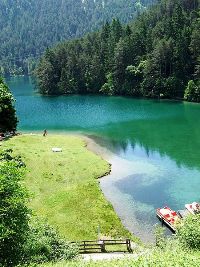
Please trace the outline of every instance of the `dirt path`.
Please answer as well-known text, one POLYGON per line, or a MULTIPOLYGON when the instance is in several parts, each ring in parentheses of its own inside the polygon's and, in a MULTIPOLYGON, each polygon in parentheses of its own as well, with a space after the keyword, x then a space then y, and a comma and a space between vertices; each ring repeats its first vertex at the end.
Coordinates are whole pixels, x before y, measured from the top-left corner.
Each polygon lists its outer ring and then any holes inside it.
POLYGON ((134 253, 121 253, 115 252, 117 253, 97 253, 87 254, 83 254, 82 256, 85 261, 92 261, 90 260, 94 261, 109 260, 115 259, 128 258, 134 258, 138 257, 138 254, 134 253))

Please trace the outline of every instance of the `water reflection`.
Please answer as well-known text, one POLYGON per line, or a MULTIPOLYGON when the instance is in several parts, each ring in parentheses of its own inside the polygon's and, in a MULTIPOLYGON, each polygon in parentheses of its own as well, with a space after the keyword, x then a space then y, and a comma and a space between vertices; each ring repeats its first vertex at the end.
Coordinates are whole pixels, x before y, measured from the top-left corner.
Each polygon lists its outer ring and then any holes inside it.
POLYGON ((153 226, 157 221, 155 215, 155 208, 168 204, 173 209, 183 208, 185 203, 199 200, 200 182, 200 105, 173 101, 157 101, 116 97, 90 96, 78 96, 42 97, 35 92, 33 85, 27 77, 11 78, 9 85, 17 100, 16 104, 17 112, 20 121, 19 130, 37 131, 45 128, 52 131, 65 132, 74 131, 89 135, 99 144, 113 153, 109 160, 113 166, 111 175, 101 180, 101 186, 106 196, 111 202, 124 223, 129 229, 144 239, 151 239, 153 226))
POLYGON ((176 210, 183 209, 185 204, 195 200, 200 200, 199 194, 200 186, 200 173, 198 168, 188 168, 188 166, 184 164, 179 164, 164 153, 161 155, 158 150, 152 150, 139 144, 127 142, 123 142, 121 146, 112 141, 109 145, 108 139, 106 140, 96 138, 96 142, 112 149, 114 153, 109 160, 111 162, 113 171, 109 177, 106 177, 101 180, 101 186, 106 196, 113 205, 123 222, 129 230, 136 234, 145 241, 153 240, 153 233, 154 225, 158 222, 155 215, 156 208, 167 205, 176 210))

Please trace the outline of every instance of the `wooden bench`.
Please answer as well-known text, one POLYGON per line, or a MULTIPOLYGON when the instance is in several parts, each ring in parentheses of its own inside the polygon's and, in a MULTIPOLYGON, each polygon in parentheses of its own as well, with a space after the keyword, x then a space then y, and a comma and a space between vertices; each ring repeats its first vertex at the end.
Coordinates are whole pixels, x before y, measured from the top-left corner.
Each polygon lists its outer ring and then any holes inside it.
POLYGON ((130 239, 127 239, 123 240, 102 240, 94 241, 90 240, 88 241, 70 242, 72 243, 76 243, 79 247, 80 254, 81 253, 87 253, 92 251, 93 252, 103 252, 101 253, 107 252, 106 250, 106 246, 127 245, 126 246, 128 252, 132 252, 131 246, 131 242, 130 239))

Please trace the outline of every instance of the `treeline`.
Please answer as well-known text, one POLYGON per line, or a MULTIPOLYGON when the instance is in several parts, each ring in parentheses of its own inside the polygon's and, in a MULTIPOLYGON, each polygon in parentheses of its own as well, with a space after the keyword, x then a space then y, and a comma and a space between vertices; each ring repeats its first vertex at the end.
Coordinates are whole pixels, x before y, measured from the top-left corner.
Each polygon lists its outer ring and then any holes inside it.
POLYGON ((157 0, 95 0, 58 0, 54 1, 50 0, 20 0, 14 1, 8 0, 0 1, 0 37, 1 41, 0 52, 0 71, 4 74, 23 74, 30 73, 34 68, 37 60, 47 48, 63 40, 80 37, 89 32, 99 29, 105 21, 117 16, 123 23, 131 20, 139 13, 143 11, 145 7, 157 0))
POLYGON ((200 12, 198 0, 161 0, 160 3, 141 15, 133 23, 126 26, 122 25, 119 20, 114 19, 111 24, 106 23, 100 31, 89 34, 83 38, 62 43, 52 49, 48 49, 41 59, 36 71, 40 93, 49 95, 98 93, 109 95, 123 95, 153 97, 180 98, 184 97, 189 100, 196 101, 200 101, 200 87, 199 83, 200 75, 200 12))

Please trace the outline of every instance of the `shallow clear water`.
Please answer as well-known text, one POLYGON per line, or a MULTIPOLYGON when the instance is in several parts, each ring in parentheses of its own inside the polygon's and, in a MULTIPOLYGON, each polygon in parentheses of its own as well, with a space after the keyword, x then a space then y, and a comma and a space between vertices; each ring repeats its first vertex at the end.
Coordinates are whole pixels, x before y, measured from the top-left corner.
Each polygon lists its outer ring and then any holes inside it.
POLYGON ((99 144, 107 148, 112 153, 109 159, 113 166, 113 170, 110 176, 101 179, 101 186, 106 196, 111 202, 125 225, 144 240, 151 239, 153 226, 157 221, 155 214, 155 209, 167 204, 174 210, 183 208, 185 203, 200 201, 200 105, 189 103, 170 101, 160 101, 114 97, 92 96, 80 96, 42 97, 34 91, 30 78, 24 77, 19 77, 7 80, 16 100, 17 113, 20 121, 18 130, 31 131, 41 131, 45 129, 60 132, 74 131, 89 135, 99 144))

